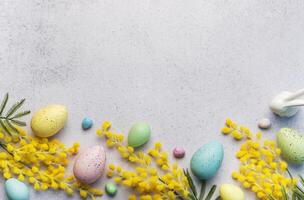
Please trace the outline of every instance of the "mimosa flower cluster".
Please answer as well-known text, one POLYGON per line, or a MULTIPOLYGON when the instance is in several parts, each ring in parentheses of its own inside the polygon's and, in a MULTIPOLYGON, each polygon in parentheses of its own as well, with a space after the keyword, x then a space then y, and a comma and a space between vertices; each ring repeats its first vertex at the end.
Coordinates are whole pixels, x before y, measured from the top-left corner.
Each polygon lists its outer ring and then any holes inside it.
POLYGON ((77 154, 79 146, 76 142, 72 147, 68 148, 58 140, 50 140, 46 138, 29 137, 23 129, 16 127, 14 128, 18 129, 19 135, 15 134, 11 135, 1 129, 0 130, 0 144, 4 151, 0 151, 0 170, 4 178, 7 179, 14 177, 18 178, 21 181, 26 181, 32 185, 35 190, 45 190, 49 189, 58 190, 64 190, 68 195, 72 195, 74 191, 78 191, 82 198, 90 197, 93 199, 103 193, 99 190, 80 183, 72 176, 66 176, 66 167, 69 162, 68 157, 77 154))
POLYGON ((102 124, 101 129, 97 130, 97 135, 106 139, 107 146, 111 148, 116 148, 122 157, 134 164, 134 170, 127 170, 113 164, 109 164, 107 173, 108 177, 113 177, 115 182, 134 189, 137 193, 129 195, 129 200, 134 200, 138 199, 143 200, 162 200, 189 199, 189 183, 183 171, 176 163, 172 164, 169 161, 167 152, 162 151, 162 146, 160 142, 155 143, 154 148, 150 149, 147 153, 140 151, 136 152, 132 147, 123 144, 124 138, 124 134, 115 133, 110 130, 111 124, 107 121, 102 124))
POLYGON ((283 200, 292 195, 293 190, 297 183, 297 180, 287 176, 287 163, 280 158, 281 150, 276 145, 276 141, 262 140, 262 133, 257 133, 255 139, 249 129, 242 126, 240 128, 236 123, 227 118, 225 126, 222 130, 222 134, 232 134, 233 138, 240 140, 245 136, 247 140, 241 145, 240 150, 236 153, 236 157, 239 159, 241 164, 238 171, 232 172, 232 177, 243 185, 243 187, 250 190, 255 193, 258 198, 264 200, 283 200))
POLYGON ((237 123, 228 118, 225 123, 225 127, 222 128, 221 132, 226 135, 232 135, 233 138, 237 140, 241 140, 245 138, 248 139, 252 139, 253 135, 253 133, 246 127, 242 125, 239 126, 237 123))

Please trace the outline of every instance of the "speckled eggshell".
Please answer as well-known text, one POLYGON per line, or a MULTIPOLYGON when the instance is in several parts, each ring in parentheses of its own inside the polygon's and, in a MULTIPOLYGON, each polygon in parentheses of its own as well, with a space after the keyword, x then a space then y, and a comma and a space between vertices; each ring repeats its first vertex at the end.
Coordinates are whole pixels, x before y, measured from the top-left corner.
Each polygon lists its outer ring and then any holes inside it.
POLYGON ((223 148, 222 144, 216 141, 212 141, 204 145, 199 149, 195 152, 191 159, 190 165, 192 173, 198 178, 202 180, 207 180, 213 177, 221 166, 224 154, 223 148))
POLYGON ((105 168, 106 156, 104 148, 102 146, 98 145, 99 146, 94 146, 85 150, 85 151, 80 153, 75 162, 74 165, 73 169, 74 175, 80 182, 84 183, 89 184, 93 183, 99 179, 103 173, 105 168))
POLYGON ((239 187, 232 184, 222 184, 220 188, 220 195, 222 200, 245 200, 245 197, 244 193, 239 187))
POLYGON ((285 159, 289 162, 295 164, 302 164, 304 161, 304 136, 297 131, 298 130, 287 128, 283 128, 281 129, 280 129, 276 136, 277 137, 277 141, 278 147, 282 150, 282 154, 285 159))
POLYGON ((55 104, 51 105, 49 105, 38 110, 33 116, 31 122, 31 127, 35 135, 41 137, 49 137, 54 135, 60 131, 65 125, 67 120, 68 114, 67 108, 63 105, 55 104))

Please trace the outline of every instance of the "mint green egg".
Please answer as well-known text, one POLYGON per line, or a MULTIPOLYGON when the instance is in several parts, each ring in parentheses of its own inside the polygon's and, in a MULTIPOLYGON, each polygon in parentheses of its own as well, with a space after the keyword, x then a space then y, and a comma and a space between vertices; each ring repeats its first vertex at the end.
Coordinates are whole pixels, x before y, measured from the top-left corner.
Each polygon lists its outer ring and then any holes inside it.
POLYGON ((131 128, 128 135, 128 145, 132 147, 139 147, 148 142, 150 138, 151 134, 151 130, 150 126, 146 123, 135 123, 131 128))
POLYGON ((29 191, 27 186, 22 182, 14 178, 10 178, 12 179, 8 179, 5 183, 5 191, 7 196, 9 200, 29 200, 29 191))
POLYGON ((117 192, 117 188, 115 184, 111 183, 107 183, 105 187, 105 190, 108 195, 112 197, 114 197, 115 196, 117 192))
POLYGON ((281 149, 283 157, 289 162, 293 164, 302 164, 304 161, 304 138, 303 134, 300 134, 297 130, 289 128, 284 128, 280 129, 276 136, 277 140, 278 147, 281 149))

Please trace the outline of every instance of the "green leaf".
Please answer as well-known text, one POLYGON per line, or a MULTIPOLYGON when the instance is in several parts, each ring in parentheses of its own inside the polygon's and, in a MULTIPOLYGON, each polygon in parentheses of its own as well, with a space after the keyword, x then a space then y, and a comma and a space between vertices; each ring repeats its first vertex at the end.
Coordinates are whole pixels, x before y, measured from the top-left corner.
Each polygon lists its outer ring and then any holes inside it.
POLYGON ((18 125, 19 126, 26 126, 26 123, 18 120, 13 119, 9 120, 14 124, 18 125))
POLYGON ((214 200, 221 200, 221 197, 219 196, 214 200))
POLYGON ((294 192, 293 190, 292 196, 292 200, 295 200, 296 196, 295 190, 294 192))
POLYGON ((2 114, 7 103, 9 97, 8 93, 6 93, 0 107, 0 116, 2 114))
POLYGON ((297 198, 298 198, 302 200, 304 197, 304 196, 297 192, 299 191, 295 190, 294 190, 293 194, 297 200, 297 198))
POLYGON ((21 112, 13 116, 12 119, 19 118, 24 116, 30 114, 30 111, 25 111, 21 112))
POLYGON ((206 181, 202 181, 200 193, 199 198, 199 200, 203 200, 203 198, 205 194, 206 185, 206 181))
POLYGON ((13 135, 11 133, 5 125, 2 119, 0 119, 0 125, 4 130, 5 132, 11 135, 13 135))
POLYGON ((25 99, 22 99, 22 100, 14 104, 9 110, 6 115, 6 118, 10 117, 10 116, 16 112, 22 105, 24 103, 25 99))
POLYGON ((210 200, 212 197, 215 191, 217 186, 215 185, 213 185, 210 190, 206 198, 204 199, 206 200, 210 200))
POLYGON ((189 169, 185 170, 184 169, 184 173, 187 178, 190 188, 192 192, 196 199, 197 194, 197 191, 192 179, 192 178, 188 170, 189 169))
POLYGON ((189 198, 192 200, 197 200, 197 199, 193 194, 189 194, 189 198))
POLYGON ((284 200, 288 200, 288 197, 284 186, 281 187, 283 188, 281 188, 284 200))
POLYGON ((297 190, 303 194, 304 196, 304 192, 302 188, 297 185, 296 186, 297 190))
POLYGON ((9 120, 5 120, 5 121, 9 128, 13 130, 16 134, 19 134, 19 132, 14 125, 11 124, 9 120))
POLYGON ((300 174, 299 178, 300 176, 300 181, 303 186, 304 186, 304 179, 300 174))
POLYGON ((288 176, 289 175, 292 180, 293 178, 293 177, 291 173, 287 167, 288 176))

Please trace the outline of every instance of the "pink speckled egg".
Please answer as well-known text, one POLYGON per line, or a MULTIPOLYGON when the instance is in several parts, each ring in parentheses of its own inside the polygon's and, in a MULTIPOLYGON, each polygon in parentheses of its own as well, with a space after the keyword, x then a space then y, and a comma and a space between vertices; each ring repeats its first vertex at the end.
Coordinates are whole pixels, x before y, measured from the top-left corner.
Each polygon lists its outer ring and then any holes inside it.
POLYGON ((175 147, 173 150, 173 154, 175 158, 183 158, 185 155, 185 150, 183 148, 179 147, 175 147))
POLYGON ((74 165, 73 169, 74 175, 79 181, 86 184, 90 184, 93 183, 99 179, 103 173, 105 168, 106 156, 105 150, 102 146, 98 145, 99 146, 94 146, 87 149, 83 152, 80 153, 75 162, 74 165))

